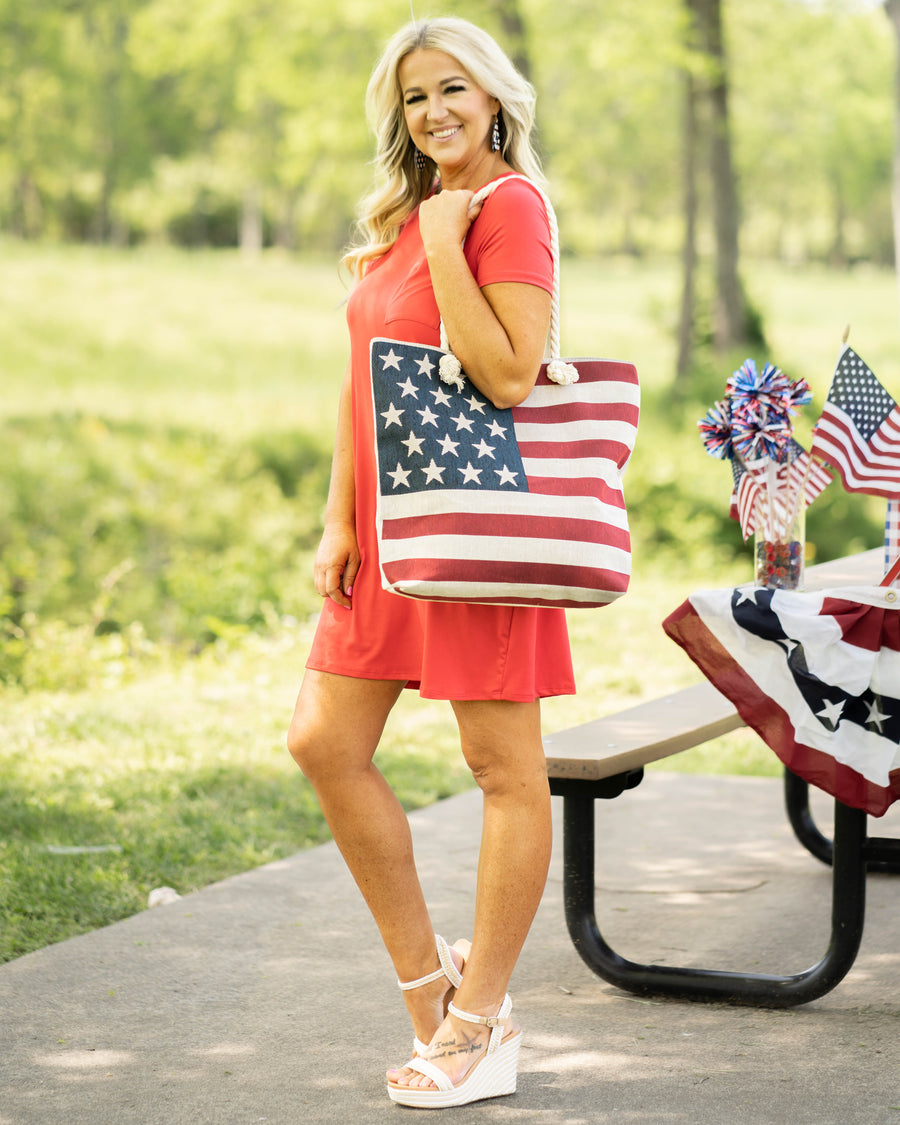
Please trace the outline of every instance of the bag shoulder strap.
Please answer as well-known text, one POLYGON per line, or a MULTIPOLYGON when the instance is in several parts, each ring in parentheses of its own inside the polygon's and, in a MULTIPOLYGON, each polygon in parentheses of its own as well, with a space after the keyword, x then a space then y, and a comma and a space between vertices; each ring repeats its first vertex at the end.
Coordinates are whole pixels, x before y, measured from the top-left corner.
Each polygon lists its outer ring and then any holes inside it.
MULTIPOLYGON (((548 378, 562 385, 578 381, 578 373, 574 365, 565 363, 560 357, 560 258, 558 225, 554 209, 547 195, 534 181, 519 173, 512 173, 490 182, 477 191, 472 202, 483 202, 501 186, 514 179, 523 180, 538 194, 544 205, 549 225, 553 266, 553 288, 551 296, 551 310, 548 340, 548 378)), ((462 375, 459 363, 455 358, 450 347, 444 324, 441 319, 440 330, 440 348, 447 355, 442 358, 440 375, 443 381, 461 386, 462 375)))

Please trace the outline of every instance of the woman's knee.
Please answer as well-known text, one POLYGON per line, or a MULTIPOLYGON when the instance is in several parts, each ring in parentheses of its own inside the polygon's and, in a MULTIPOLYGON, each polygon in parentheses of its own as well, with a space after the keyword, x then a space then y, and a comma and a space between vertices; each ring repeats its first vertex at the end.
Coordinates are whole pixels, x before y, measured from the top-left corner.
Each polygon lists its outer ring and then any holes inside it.
POLYGON ((539 708, 526 704, 497 703, 453 704, 459 722, 462 750, 475 781, 486 795, 519 795, 526 800, 543 795, 548 786, 544 751, 540 733, 539 708))
POLYGON ((307 778, 315 780, 330 757, 334 757, 330 734, 333 734, 334 724, 330 717, 334 710, 329 698, 328 683, 315 675, 306 674, 298 695, 286 738, 287 748, 292 758, 307 778))
POLYGON ((288 730, 286 742, 289 753, 304 775, 311 779, 318 770, 318 761, 321 750, 321 740, 314 737, 308 723, 295 713, 288 730))
POLYGON ((486 797, 505 798, 526 803, 543 798, 549 794, 549 784, 544 762, 537 763, 527 754, 520 759, 506 755, 496 756, 489 752, 479 753, 470 748, 466 755, 467 763, 474 779, 486 797))
POLYGON ((287 735, 287 749, 305 776, 315 783, 326 782, 333 777, 343 777, 368 767, 377 747, 387 714, 402 685, 361 682, 337 676, 308 673, 301 687, 287 735))

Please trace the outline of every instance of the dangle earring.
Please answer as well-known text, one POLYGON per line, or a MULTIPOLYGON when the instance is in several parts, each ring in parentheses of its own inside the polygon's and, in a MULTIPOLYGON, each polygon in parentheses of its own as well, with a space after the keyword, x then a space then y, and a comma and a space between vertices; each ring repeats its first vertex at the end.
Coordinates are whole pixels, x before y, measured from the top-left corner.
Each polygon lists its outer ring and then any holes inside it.
POLYGON ((495 153, 499 152, 501 148, 501 142, 499 124, 499 111, 494 119, 491 137, 491 150, 495 153))
POLYGON ((416 146, 415 151, 415 166, 420 171, 424 171, 426 164, 426 156, 416 146))

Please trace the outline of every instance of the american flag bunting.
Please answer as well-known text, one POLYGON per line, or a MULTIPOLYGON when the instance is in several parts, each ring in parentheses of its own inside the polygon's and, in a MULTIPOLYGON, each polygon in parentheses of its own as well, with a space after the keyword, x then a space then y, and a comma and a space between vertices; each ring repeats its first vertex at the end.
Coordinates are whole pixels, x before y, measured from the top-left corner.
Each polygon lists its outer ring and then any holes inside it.
POLYGON ((753 728, 791 771, 847 804, 878 817, 900 796, 900 613, 895 606, 896 592, 876 586, 802 592, 743 587, 695 593, 662 623, 667 634, 685 649, 715 687, 730 699, 746 724, 753 728))

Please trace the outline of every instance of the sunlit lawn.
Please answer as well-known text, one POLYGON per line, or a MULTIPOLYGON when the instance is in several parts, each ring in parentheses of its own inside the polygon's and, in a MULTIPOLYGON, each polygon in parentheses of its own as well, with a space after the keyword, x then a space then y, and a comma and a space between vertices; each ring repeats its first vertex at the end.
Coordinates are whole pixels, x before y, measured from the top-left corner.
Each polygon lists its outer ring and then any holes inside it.
MULTIPOLYGON (((302 620, 216 646, 195 657, 162 652, 131 669, 110 658, 85 691, 24 692, 0 688, 0 772, 0 960, 140 910, 152 886, 169 884, 182 893, 323 839, 328 835, 310 792, 282 746, 314 622, 302 620), (57 847, 110 847, 96 854, 61 855, 47 850, 57 847)), ((135 420, 238 435, 270 430, 307 430, 328 443, 347 352, 342 303, 346 295, 334 265, 271 255, 252 261, 230 253, 181 254, 163 249, 131 253, 4 244, 0 284, 0 420, 37 414, 135 420)), ((563 334, 567 352, 632 359, 641 371, 648 405, 631 473, 640 484, 672 480, 728 500, 728 469, 705 458, 693 430, 696 408, 684 415, 684 440, 663 439, 657 413, 669 410, 677 277, 673 263, 620 261, 565 264, 563 334)), ((635 536, 635 575, 627 599, 608 609, 569 615, 580 695, 544 704, 545 728, 556 730, 697 680, 688 658, 663 635, 659 622, 694 588, 747 580, 750 566, 700 536, 683 558, 658 558, 639 549, 647 534, 639 491, 629 493, 635 536)), ((764 309, 772 356, 791 376, 805 376, 822 402, 843 330, 888 386, 897 388, 900 354, 894 281, 885 274, 863 270, 851 275, 747 265, 753 299, 764 309)), ((459 758, 448 708, 406 693, 389 726, 379 760, 408 808, 425 804, 471 784, 459 758)), ((745 731, 665 762, 665 768, 778 773, 775 757, 745 731)), ((309 583, 309 559, 298 559, 297 583, 309 583)))

